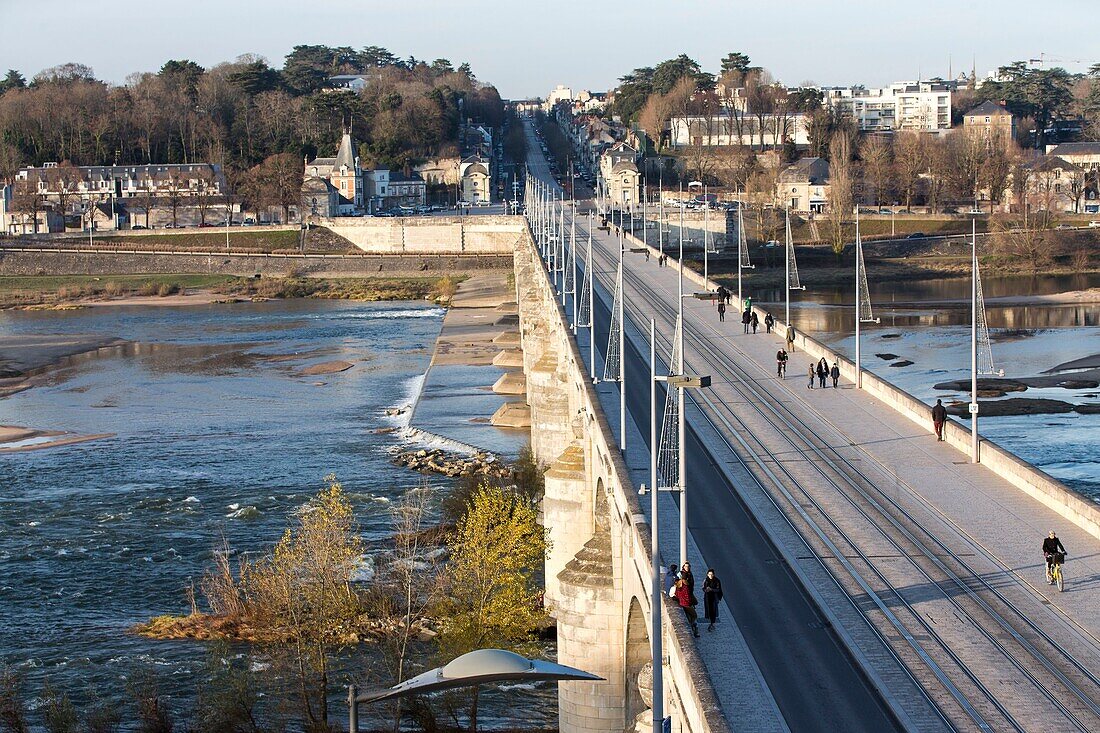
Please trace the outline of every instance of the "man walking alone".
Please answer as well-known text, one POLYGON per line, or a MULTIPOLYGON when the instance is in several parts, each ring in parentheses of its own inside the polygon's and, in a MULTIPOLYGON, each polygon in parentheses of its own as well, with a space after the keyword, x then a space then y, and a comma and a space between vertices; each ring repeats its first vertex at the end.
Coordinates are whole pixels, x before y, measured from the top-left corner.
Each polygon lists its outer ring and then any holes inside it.
POLYGON ((936 404, 932 409, 932 418, 938 441, 943 441, 943 430, 947 417, 946 409, 942 404, 942 400, 938 398, 936 404))

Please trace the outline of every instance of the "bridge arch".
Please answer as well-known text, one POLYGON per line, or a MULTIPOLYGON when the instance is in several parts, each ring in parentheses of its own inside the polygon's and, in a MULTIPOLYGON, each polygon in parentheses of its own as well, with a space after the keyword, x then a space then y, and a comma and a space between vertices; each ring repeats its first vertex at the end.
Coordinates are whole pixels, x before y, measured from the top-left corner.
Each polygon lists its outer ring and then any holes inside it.
POLYGON ((632 595, 629 607, 626 626, 625 653, 625 682, 626 718, 629 730, 634 730, 630 726, 641 714, 650 709, 650 704, 643 695, 639 681, 639 674, 648 669, 651 659, 648 622, 638 597, 632 595))

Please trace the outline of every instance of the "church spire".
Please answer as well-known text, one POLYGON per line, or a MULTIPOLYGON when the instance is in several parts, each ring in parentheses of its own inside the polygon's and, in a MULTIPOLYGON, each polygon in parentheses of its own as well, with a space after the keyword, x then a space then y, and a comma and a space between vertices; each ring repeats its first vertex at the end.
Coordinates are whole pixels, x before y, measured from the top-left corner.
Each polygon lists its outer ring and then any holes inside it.
POLYGON ((350 169, 354 169, 356 164, 355 146, 351 136, 351 129, 349 125, 344 130, 336 158, 335 163, 335 167, 339 168, 345 166, 350 169))

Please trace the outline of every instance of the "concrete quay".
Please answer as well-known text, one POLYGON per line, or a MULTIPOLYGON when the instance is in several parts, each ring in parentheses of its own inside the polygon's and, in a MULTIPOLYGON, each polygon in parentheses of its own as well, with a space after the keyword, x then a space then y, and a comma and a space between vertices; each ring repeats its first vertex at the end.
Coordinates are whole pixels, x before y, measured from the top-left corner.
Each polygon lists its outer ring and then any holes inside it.
POLYGON ((522 372, 494 363, 502 348, 500 341, 516 336, 514 292, 509 280, 510 270, 495 270, 473 275, 460 283, 445 315, 421 389, 411 409, 409 426, 417 432, 413 437, 423 440, 441 439, 456 447, 468 447, 492 452, 507 457, 515 457, 528 439, 528 431, 516 412, 522 413, 525 406, 515 390, 517 382, 523 382, 522 372), (512 416, 511 422, 492 418, 498 413, 512 416), (493 387, 499 384, 505 385, 503 389, 493 387))

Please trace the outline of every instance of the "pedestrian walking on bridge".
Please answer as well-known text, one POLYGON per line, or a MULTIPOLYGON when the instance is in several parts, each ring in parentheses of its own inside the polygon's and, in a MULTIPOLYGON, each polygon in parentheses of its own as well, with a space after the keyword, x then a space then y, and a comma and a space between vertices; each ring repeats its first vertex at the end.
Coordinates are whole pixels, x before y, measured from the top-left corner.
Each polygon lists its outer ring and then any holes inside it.
POLYGON ((838 388, 838 383, 840 376, 840 371, 838 362, 834 361, 833 365, 831 368, 830 373, 833 383, 833 389, 838 388))
POLYGON ((786 348, 789 353, 794 353, 795 330, 792 325, 788 325, 786 332, 786 348))
POLYGON ((827 361, 822 357, 818 363, 816 369, 820 384, 821 389, 826 388, 826 379, 829 371, 827 361))
POLYGON ((724 322, 726 310, 726 306, 724 302, 720 300, 718 303, 717 308, 718 313, 720 322, 724 322))
POLYGON ((766 329, 766 334, 771 334, 775 322, 773 317, 769 312, 765 317, 764 322, 766 329))
POLYGON ((943 430, 947 417, 947 413, 946 409, 943 405, 941 399, 937 399, 936 405, 932 409, 932 418, 935 431, 938 441, 943 441, 943 430))
POLYGON ((722 589, 721 582, 717 577, 713 568, 707 570, 708 571, 703 583, 705 617, 709 623, 708 627, 708 631, 713 631, 715 625, 718 621, 718 607, 719 603, 722 599, 722 589))
POLYGON ((752 334, 756 335, 759 324, 759 318, 756 312, 752 310, 751 314, 750 321, 752 329, 752 334))
POLYGON ((697 623, 698 614, 695 608, 696 602, 691 593, 685 580, 681 578, 676 581, 674 592, 676 600, 682 609, 694 635, 697 639, 700 636, 697 623))
POLYGON ((748 335, 751 322, 752 315, 750 309, 745 309, 745 310, 742 314, 743 332, 748 335))
POLYGON ((675 586, 678 579, 679 572, 677 566, 674 564, 669 566, 668 570, 665 576, 665 593, 671 597, 675 597, 675 586))
POLYGON ((814 389, 816 373, 815 364, 810 361, 808 371, 808 389, 814 389))

